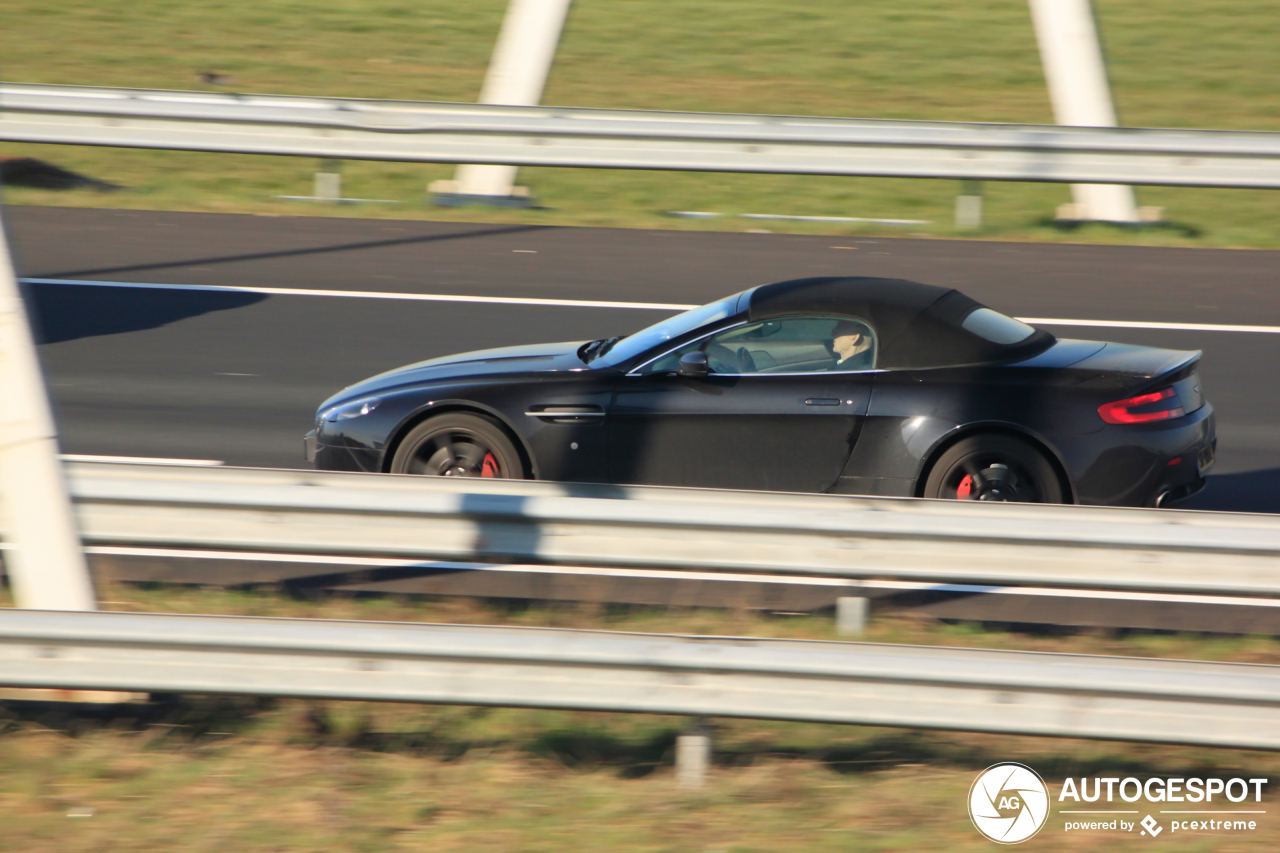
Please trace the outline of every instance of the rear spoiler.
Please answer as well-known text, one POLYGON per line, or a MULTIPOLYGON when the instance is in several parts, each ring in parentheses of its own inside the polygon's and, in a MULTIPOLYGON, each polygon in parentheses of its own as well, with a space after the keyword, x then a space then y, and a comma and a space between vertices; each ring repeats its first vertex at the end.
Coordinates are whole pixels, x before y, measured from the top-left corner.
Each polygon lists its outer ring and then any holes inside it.
POLYGON ((1180 357, 1171 359, 1165 365, 1151 375, 1154 384, 1159 383, 1177 382, 1187 377, 1193 372, 1204 354, 1202 350, 1194 351, 1166 351, 1180 357))
POLYGON ((1075 369, 1095 370, 1116 375, 1126 375, 1131 378, 1134 388, 1140 390, 1154 383, 1177 381, 1191 374, 1202 357, 1203 351, 1183 351, 1112 343, 1108 343, 1095 353, 1071 366, 1075 369))

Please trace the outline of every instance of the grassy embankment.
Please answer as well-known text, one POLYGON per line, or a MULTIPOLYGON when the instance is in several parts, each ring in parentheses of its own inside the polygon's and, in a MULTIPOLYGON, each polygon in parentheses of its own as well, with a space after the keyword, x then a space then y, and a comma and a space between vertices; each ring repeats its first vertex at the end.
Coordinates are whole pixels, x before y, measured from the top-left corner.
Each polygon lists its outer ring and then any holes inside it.
MULTIPOLYGON (((963 804, 975 773, 997 761, 1025 761, 1044 775, 1054 791, 1066 775, 1280 776, 1280 759, 1268 753, 738 720, 714 720, 715 765, 706 788, 695 793, 676 791, 672 767, 673 741, 685 724, 680 718, 529 710, 402 706, 367 703, 190 699, 146 716, 120 709, 95 716, 9 708, 0 719, 0 850, 69 853, 115 848, 137 851, 208 850, 710 851, 987 850, 990 845, 970 827, 963 804)), ((460 600, 429 601, 389 598, 292 598, 276 594, 115 586, 103 590, 104 606, 118 610, 532 625, 832 639, 829 617, 767 617, 748 613, 564 606, 513 608, 460 600)), ((1280 644, 1271 639, 1090 632, 1037 635, 893 617, 872 620, 867 640, 1277 663, 1280 644)), ((1228 838, 1193 835, 1131 840, 1154 850, 1273 850, 1280 841, 1280 828, 1264 822, 1262 832, 1228 838)), ((1033 844, 1045 851, 1098 849, 1098 836, 1065 834, 1055 818, 1033 844)))
MULTIPOLYGON (((762 0, 726 0, 710 5, 689 0, 577 0, 544 101, 562 105, 945 120, 1050 122, 1051 116, 1026 4, 989 1, 959 4, 928 0, 883 4, 802 0, 782 6, 762 0)), ((230 74, 227 90, 467 102, 477 96, 505 0, 479 0, 461 5, 440 0, 302 4, 292 0, 194 4, 163 0, 118 2, 12 0, 0 36, 5 80, 201 90, 198 71, 230 74)), ((6 198, 13 203, 674 228, 959 235, 951 224, 956 185, 943 181, 529 169, 521 177, 549 209, 532 211, 444 210, 423 203, 426 182, 453 174, 451 167, 349 162, 344 188, 350 196, 397 200, 399 204, 325 207, 274 199, 275 195, 309 195, 314 162, 304 159, 6 145, 0 153, 35 155, 130 188, 114 194, 13 189, 6 198), (907 229, 863 225, 671 219, 666 211, 691 210, 928 219, 907 229)), ((1206 0, 1189 16, 1183 3, 1097 3, 1120 117, 1126 125, 1280 130, 1279 17, 1266 5, 1240 0, 1206 0)), ((1166 207, 1171 226, 1132 232, 1099 226, 1061 232, 1046 221, 1069 194, 1061 185, 987 184, 985 238, 1265 247, 1280 247, 1280 219, 1272 192, 1140 188, 1139 203, 1166 207)))

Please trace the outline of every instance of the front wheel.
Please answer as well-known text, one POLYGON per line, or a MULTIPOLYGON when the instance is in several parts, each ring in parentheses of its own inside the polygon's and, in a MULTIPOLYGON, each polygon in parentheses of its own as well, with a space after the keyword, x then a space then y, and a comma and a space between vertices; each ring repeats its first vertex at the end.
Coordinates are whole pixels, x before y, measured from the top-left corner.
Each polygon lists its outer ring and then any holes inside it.
POLYGON ((1009 435, 974 435, 963 439, 943 453, 928 473, 923 496, 928 498, 1035 503, 1063 503, 1063 489, 1055 471, 1044 455, 1026 442, 1009 435))
POLYGON ((488 418, 466 413, 445 413, 428 419, 411 430, 402 441, 392 460, 389 472, 396 473, 441 476, 524 479, 526 475, 518 450, 500 427, 488 418))

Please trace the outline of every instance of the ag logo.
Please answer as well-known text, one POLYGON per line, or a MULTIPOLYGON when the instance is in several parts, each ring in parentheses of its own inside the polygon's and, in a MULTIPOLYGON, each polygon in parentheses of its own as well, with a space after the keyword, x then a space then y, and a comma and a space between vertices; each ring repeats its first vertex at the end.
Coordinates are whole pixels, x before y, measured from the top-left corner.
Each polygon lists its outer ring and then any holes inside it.
POLYGON ((969 799, 969 813, 974 826, 990 840, 1005 844, 1019 843, 1032 837, 1045 825, 1049 812, 1049 795, 1045 783, 1037 773, 1024 765, 1013 763, 1002 763, 994 765, 981 773, 971 787, 969 799))

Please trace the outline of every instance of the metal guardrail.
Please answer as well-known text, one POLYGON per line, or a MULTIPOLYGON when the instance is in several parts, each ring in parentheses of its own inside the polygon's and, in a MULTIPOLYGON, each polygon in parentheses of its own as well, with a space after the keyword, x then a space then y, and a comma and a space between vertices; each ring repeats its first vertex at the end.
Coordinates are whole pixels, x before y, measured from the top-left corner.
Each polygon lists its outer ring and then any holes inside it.
POLYGON ((851 119, 502 106, 11 84, 0 85, 0 140, 9 141, 420 162, 936 178, 1015 181, 1267 188, 1280 188, 1280 133, 1258 132, 883 121, 851 119))
POLYGON ((485 480, 279 470, 70 463, 66 470, 87 544, 582 566, 602 566, 955 583, 984 583, 1174 593, 1280 597, 1280 517, 1250 514, 989 503, 485 480))
POLYGON ((742 638, 654 635, 548 629, 222 617, 0 610, 0 687, 168 693, 216 693, 716 716, 915 727, 1274 749, 1280 748, 1280 667, 1273 666, 964 649, 742 638))

